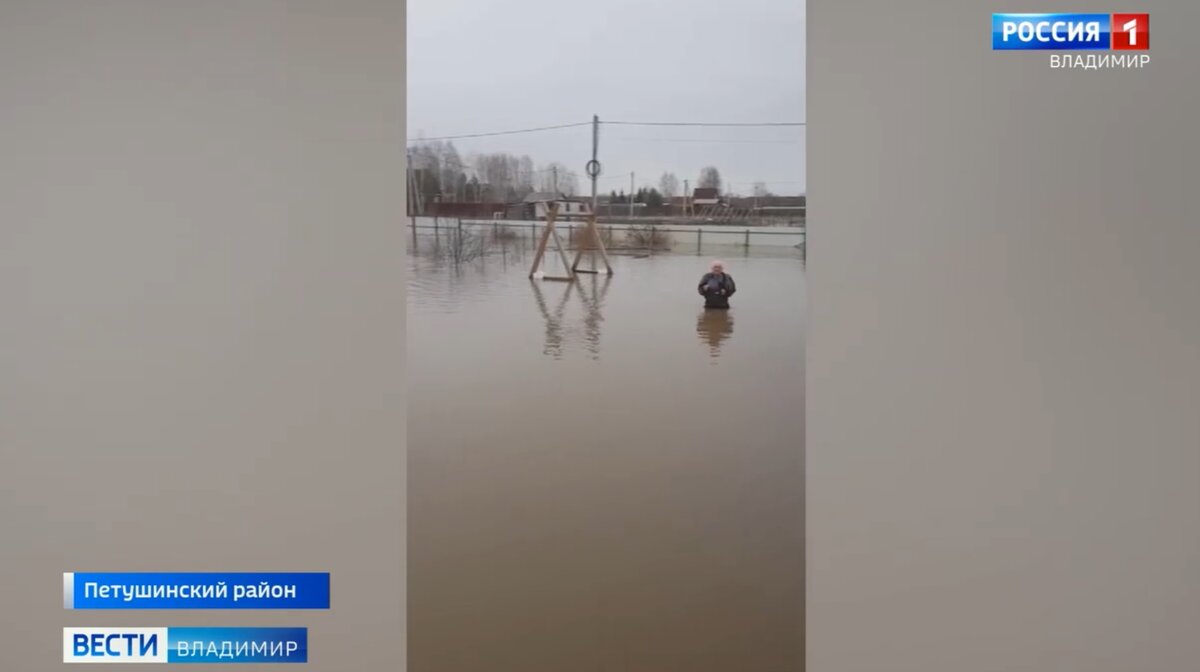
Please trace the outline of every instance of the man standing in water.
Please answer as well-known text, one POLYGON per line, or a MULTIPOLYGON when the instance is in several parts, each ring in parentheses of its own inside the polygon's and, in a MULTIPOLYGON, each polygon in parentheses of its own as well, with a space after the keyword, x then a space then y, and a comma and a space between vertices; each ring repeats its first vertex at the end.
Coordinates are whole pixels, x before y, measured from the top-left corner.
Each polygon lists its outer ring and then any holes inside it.
POLYGON ((711 270, 703 276, 698 287, 699 293, 705 297, 705 308, 729 309, 729 299, 737 290, 732 276, 724 272, 723 262, 714 261, 711 266, 711 270))

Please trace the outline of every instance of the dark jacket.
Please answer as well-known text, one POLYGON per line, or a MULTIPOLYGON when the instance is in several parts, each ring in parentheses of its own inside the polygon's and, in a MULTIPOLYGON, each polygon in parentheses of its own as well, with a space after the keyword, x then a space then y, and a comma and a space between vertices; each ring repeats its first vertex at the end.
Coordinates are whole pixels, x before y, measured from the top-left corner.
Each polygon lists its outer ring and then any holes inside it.
POLYGON ((698 292, 705 297, 705 306, 713 308, 729 308, 728 300, 736 291, 736 285, 731 275, 724 273, 714 273, 710 272, 703 276, 698 286, 698 292))

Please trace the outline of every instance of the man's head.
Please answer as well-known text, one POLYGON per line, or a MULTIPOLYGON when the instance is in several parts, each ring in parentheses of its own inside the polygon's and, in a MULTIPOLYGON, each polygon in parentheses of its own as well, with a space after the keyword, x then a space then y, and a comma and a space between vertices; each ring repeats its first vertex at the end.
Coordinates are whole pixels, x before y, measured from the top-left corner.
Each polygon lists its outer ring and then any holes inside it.
POLYGON ((712 273, 723 273, 724 269, 723 263, 720 261, 713 261, 710 268, 712 273))

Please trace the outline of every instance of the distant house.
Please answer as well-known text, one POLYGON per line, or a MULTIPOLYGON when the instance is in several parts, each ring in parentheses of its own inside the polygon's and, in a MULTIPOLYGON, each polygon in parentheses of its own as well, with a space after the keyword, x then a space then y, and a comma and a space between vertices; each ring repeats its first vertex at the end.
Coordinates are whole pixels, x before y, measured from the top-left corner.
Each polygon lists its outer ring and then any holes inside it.
POLYGON ((730 206, 736 209, 750 208, 755 209, 785 210, 803 212, 806 207, 806 196, 780 196, 768 195, 756 197, 740 197, 729 199, 730 206))
POLYGON ((534 192, 525 197, 520 203, 510 205, 508 209, 508 215, 510 219, 536 220, 544 220, 547 216, 550 204, 556 203, 558 207, 558 219, 583 216, 589 213, 587 205, 582 199, 569 197, 551 192, 534 192))
POLYGON ((696 188, 693 192, 691 204, 694 208, 710 206, 720 205, 721 201, 718 189, 712 188, 696 188))
POLYGON ((616 203, 611 202, 597 205, 597 215, 609 217, 633 216, 642 216, 647 212, 653 210, 644 203, 616 203))
POLYGON ((424 215, 442 217, 453 217, 477 219, 491 219, 504 218, 506 214, 507 204, 501 203, 458 202, 446 200, 439 200, 426 204, 424 215))

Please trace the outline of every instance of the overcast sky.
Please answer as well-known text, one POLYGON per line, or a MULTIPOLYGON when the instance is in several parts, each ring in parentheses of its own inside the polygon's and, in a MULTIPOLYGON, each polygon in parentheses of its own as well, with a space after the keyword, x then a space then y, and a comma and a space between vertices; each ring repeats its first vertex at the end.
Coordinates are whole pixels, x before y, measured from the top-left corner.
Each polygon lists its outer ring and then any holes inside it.
MULTIPOLYGON (((499 131, 590 121, 594 113, 603 121, 741 123, 805 121, 805 9, 803 0, 743 0, 717 3, 710 0, 595 0, 587 3, 552 0, 408 0, 408 136, 436 137, 499 131)), ((735 191, 750 194, 754 182, 763 181, 776 194, 805 194, 805 127, 731 128, 601 126, 599 157, 604 169, 599 185, 601 193, 628 188, 632 171, 639 186, 656 186, 664 170, 695 183, 702 167, 713 164, 735 191)), ((584 127, 517 135, 454 140, 460 154, 502 151, 532 157, 538 167, 556 160, 580 174, 580 192, 591 191, 583 169, 591 154, 591 128, 584 127)))

